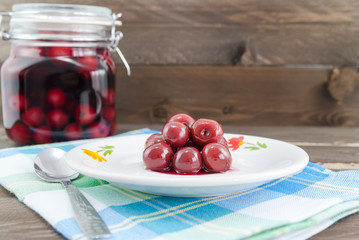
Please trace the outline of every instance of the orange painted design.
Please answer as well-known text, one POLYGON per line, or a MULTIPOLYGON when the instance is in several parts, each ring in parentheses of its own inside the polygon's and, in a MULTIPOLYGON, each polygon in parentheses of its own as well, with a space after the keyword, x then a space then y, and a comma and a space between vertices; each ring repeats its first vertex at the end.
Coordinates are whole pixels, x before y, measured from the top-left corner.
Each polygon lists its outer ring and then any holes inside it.
POLYGON ((243 143, 244 137, 242 136, 238 137, 234 137, 229 139, 228 143, 229 147, 232 151, 237 150, 242 144, 243 146, 243 143))
POLYGON ((86 149, 81 149, 85 154, 91 157, 95 160, 98 160, 100 162, 104 161, 106 162, 108 161, 104 158, 100 156, 98 152, 94 152, 86 149))

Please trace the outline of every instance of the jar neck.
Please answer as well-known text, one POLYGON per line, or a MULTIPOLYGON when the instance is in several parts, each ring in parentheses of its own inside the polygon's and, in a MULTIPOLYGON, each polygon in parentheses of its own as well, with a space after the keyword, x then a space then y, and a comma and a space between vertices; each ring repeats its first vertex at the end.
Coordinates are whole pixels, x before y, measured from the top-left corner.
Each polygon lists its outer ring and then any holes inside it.
POLYGON ((113 30, 120 22, 117 21, 117 15, 113 15, 110 9, 102 7, 82 5, 62 4, 14 4, 10 17, 8 39, 23 40, 41 40, 60 41, 85 42, 110 41, 113 30))
POLYGON ((28 46, 49 47, 57 46, 64 47, 106 47, 110 46, 110 42, 108 41, 81 41, 61 40, 40 39, 33 40, 23 39, 12 39, 8 41, 13 45, 22 46, 28 46))
POLYGON ((111 56, 110 50, 106 47, 101 46, 87 47, 76 47, 60 46, 62 45, 56 46, 38 46, 18 45, 12 44, 10 51, 10 57, 24 57, 28 58, 41 57, 53 57, 53 52, 57 52, 56 56, 59 57, 63 56, 66 57, 76 57, 89 56, 104 55, 111 56))

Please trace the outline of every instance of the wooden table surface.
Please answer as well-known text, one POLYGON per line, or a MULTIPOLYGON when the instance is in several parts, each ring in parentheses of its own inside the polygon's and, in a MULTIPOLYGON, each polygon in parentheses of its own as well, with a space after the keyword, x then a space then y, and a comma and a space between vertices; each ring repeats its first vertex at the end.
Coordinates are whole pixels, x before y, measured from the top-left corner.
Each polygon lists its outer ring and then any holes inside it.
MULTIPOLYGON (((318 163, 325 167, 335 170, 359 169, 359 128, 341 128, 319 127, 246 127, 224 126, 225 132, 238 133, 273 138, 293 143, 301 147, 307 151, 312 162, 318 163)), ((50 225, 45 222, 42 218, 21 203, 11 194, 0 186, 0 239, 64 239, 60 235, 55 232, 50 225)), ((359 233, 359 214, 354 214, 338 222, 329 228, 311 238, 315 240, 347 239, 350 240, 358 239, 359 233)), ((15 146, 4 134, 0 134, 0 148, 3 148, 15 146)), ((119 125, 118 133, 143 127, 145 125, 119 125)), ((145 126, 155 129, 160 129, 160 125, 145 126)))

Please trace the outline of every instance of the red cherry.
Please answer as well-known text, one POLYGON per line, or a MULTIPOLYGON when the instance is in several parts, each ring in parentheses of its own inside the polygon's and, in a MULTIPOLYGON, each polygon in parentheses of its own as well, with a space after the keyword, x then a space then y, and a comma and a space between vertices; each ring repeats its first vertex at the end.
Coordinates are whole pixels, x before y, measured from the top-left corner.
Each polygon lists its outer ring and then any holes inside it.
POLYGON ((169 123, 165 124, 162 130, 162 134, 166 141, 171 147, 175 148, 184 146, 187 142, 189 137, 189 131, 188 127, 181 123, 175 122, 167 122, 169 123))
POLYGON ((94 108, 87 104, 80 104, 75 110, 75 118, 77 122, 83 125, 87 125, 91 123, 95 120, 96 116, 96 112, 95 112, 94 108))
POLYGON ((155 171, 166 171, 170 169, 171 160, 173 156, 173 151, 171 147, 167 144, 162 142, 161 143, 157 143, 145 149, 143 153, 143 160, 146 168, 155 171))
POLYGON ((109 54, 105 54, 105 53, 101 55, 105 61, 108 66, 111 73, 114 74, 115 72, 115 64, 112 58, 109 54))
POLYGON ((73 55, 73 51, 71 47, 63 47, 58 46, 54 47, 50 47, 48 51, 48 56, 51 57, 72 57, 73 55))
POLYGON ((173 168, 177 173, 182 174, 194 174, 199 172, 202 168, 202 157, 200 153, 196 148, 192 147, 186 147, 179 149, 176 153, 173 158, 173 168))
POLYGON ((87 69, 96 70, 98 67, 98 62, 96 58, 97 57, 91 56, 81 56, 83 57, 79 57, 77 60, 79 64, 81 69, 87 69))
POLYGON ((107 89, 108 90, 102 92, 102 95, 105 101, 105 103, 110 105, 115 103, 115 90, 112 88, 111 88, 107 89))
POLYGON ((22 114, 22 119, 26 125, 27 124, 29 126, 35 126, 39 125, 43 122, 44 118, 44 114, 42 109, 38 107, 32 107, 28 109, 22 114))
POLYGON ((228 144, 227 140, 223 137, 218 143, 222 144, 223 145, 228 148, 228 144))
POLYGON ((220 124, 214 120, 208 119, 197 119, 199 120, 195 121, 191 127, 191 138, 194 142, 194 143, 200 147, 202 147, 209 143, 215 143, 220 141, 223 137, 223 130, 220 124))
POLYGON ((98 69, 98 63, 96 57, 92 56, 84 56, 77 58, 78 65, 77 66, 77 70, 79 74, 86 78, 92 78, 91 73, 96 70, 98 69))
POLYGON ((115 119, 115 108, 113 107, 104 107, 102 110, 102 117, 108 122, 113 122, 111 121, 115 119))
POLYGON ((102 122, 99 122, 92 124, 87 130, 90 138, 97 138, 106 137, 110 135, 110 130, 108 126, 104 123, 102 122))
POLYGON ((27 104, 27 100, 26 99, 23 95, 19 94, 15 94, 11 96, 8 102, 8 105, 11 110, 15 112, 22 111, 26 108, 27 104))
POLYGON ((59 107, 63 106, 66 102, 66 95, 61 89, 57 88, 52 88, 47 92, 46 97, 47 102, 53 106, 54 107, 59 107))
POLYGON ((110 135, 114 135, 116 133, 117 127, 116 121, 113 121, 110 125, 110 135))
POLYGON ((67 124, 68 120, 68 116, 65 111, 64 111, 60 109, 53 109, 55 110, 51 110, 48 114, 47 119, 50 126, 55 128, 59 128, 67 124))
POLYGON ((78 124, 74 123, 70 123, 64 128, 64 132, 65 136, 68 140, 72 140, 81 139, 83 134, 82 135, 82 130, 80 126, 78 124))
POLYGON ((43 48, 39 47, 31 46, 25 46, 27 47, 22 47, 18 48, 17 52, 17 56, 26 57, 33 57, 31 58, 38 56, 45 56, 45 52, 43 48))
POLYGON ((202 153, 204 165, 204 169, 207 171, 212 172, 224 172, 230 169, 231 164, 232 162, 232 158, 228 148, 223 145, 219 143, 209 143, 203 148, 202 153))
POLYGON ((28 127, 20 123, 15 123, 10 130, 10 135, 11 139, 20 144, 29 144, 31 140, 31 133, 28 127))
POLYGON ((170 122, 178 122, 183 124, 190 128, 195 121, 192 117, 186 114, 177 114, 173 116, 167 121, 170 122))
POLYGON ((40 126, 34 129, 33 130, 33 138, 35 142, 39 144, 51 142, 52 140, 52 133, 51 129, 47 126, 43 126, 45 125, 41 126, 40 126))
POLYGON ((146 148, 154 144, 162 142, 166 143, 165 142, 165 140, 162 134, 156 133, 151 135, 147 138, 147 139, 145 143, 145 148, 146 148))

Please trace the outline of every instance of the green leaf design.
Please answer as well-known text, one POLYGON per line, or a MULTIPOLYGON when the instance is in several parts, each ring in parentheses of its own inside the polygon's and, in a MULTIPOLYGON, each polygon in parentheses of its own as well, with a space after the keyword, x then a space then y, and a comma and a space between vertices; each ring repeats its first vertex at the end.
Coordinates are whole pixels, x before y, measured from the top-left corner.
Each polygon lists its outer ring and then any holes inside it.
POLYGON ((257 142, 257 145, 262 148, 265 149, 267 148, 267 145, 265 143, 261 144, 262 143, 257 142))
POLYGON ((105 149, 113 149, 114 147, 115 146, 111 146, 105 145, 104 147, 100 147, 98 148, 105 149))
POLYGON ((106 155, 110 155, 113 151, 114 150, 109 150, 105 151, 103 155, 106 156, 106 155))
POLYGON ((244 148, 247 149, 248 149, 252 151, 255 150, 261 150, 257 147, 252 146, 248 146, 244 148))

